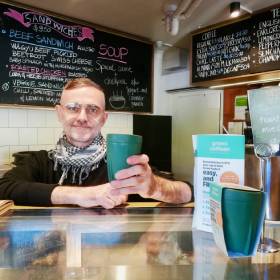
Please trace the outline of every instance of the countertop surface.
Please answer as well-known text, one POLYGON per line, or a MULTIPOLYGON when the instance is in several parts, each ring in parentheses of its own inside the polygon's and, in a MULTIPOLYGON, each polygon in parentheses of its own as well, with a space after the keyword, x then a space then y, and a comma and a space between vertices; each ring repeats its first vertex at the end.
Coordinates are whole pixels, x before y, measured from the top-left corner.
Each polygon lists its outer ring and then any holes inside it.
MULTIPOLYGON (((0 279, 93 279, 184 279, 279 279, 280 267, 280 252, 272 254, 258 254, 254 257, 230 259, 217 249, 211 233, 192 230, 193 207, 157 207, 151 204, 135 204, 129 207, 106 210, 100 208, 90 209, 56 207, 52 208, 14 207, 4 216, 0 217, 0 279)), ((275 223, 267 224, 266 231, 268 236, 280 242, 280 223, 275 223)))

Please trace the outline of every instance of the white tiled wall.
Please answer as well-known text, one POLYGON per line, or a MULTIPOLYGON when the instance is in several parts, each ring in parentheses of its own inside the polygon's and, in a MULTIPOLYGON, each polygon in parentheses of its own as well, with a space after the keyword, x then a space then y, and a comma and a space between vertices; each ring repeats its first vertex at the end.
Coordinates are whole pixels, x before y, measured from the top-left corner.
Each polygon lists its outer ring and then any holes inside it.
MULTIPOLYGON (((0 164, 7 164, 13 161, 12 154, 19 151, 36 150, 44 149, 48 150, 53 148, 58 138, 61 136, 62 132, 61 126, 57 119, 56 114, 54 110, 42 109, 10 108, 0 108, 0 164)), ((118 113, 110 113, 107 122, 102 131, 104 136, 108 133, 118 132, 119 133, 132 133, 133 130, 132 125, 132 114, 118 113)))

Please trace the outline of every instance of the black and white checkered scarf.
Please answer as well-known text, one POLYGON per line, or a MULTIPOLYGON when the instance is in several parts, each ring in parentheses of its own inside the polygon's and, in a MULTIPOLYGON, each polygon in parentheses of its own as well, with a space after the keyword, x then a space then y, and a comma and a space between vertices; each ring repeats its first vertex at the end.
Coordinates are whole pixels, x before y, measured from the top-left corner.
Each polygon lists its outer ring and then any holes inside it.
POLYGON ((77 181, 77 184, 81 185, 83 180, 85 180, 89 175, 90 171, 97 169, 101 160, 105 158, 106 152, 106 142, 102 135, 100 134, 95 137, 93 141, 89 146, 82 148, 76 147, 70 144, 67 140, 65 135, 57 141, 56 149, 49 151, 49 157, 54 160, 54 169, 56 172, 58 164, 61 165, 62 175, 58 183, 61 186, 67 177, 70 171, 72 174, 72 182, 74 185, 77 181))

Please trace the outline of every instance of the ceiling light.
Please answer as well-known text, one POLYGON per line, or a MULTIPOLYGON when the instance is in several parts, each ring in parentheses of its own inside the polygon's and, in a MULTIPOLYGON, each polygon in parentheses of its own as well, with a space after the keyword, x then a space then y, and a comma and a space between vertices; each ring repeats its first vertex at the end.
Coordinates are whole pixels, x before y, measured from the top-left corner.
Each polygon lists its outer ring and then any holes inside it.
POLYGON ((231 3, 230 4, 230 15, 232 18, 237 17, 240 15, 240 2, 233 2, 231 3))
POLYGON ((234 18, 239 16, 241 11, 242 10, 246 11, 246 12, 251 14, 252 12, 253 11, 240 4, 240 2, 233 2, 231 3, 230 4, 230 17, 234 18))

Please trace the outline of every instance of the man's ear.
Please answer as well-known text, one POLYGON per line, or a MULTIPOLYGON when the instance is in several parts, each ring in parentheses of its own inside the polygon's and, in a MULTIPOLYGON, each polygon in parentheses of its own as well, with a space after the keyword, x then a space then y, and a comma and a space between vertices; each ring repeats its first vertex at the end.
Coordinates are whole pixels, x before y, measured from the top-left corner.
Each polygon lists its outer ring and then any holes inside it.
POLYGON ((63 116, 63 112, 62 111, 63 109, 61 105, 57 104, 55 107, 55 108, 57 115, 59 121, 62 122, 63 116))

